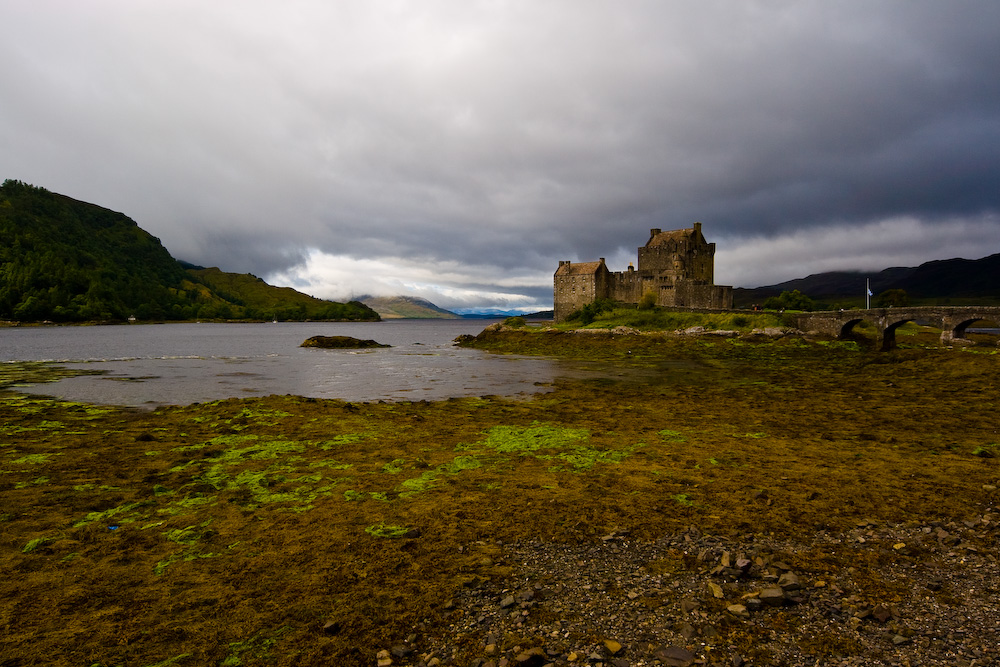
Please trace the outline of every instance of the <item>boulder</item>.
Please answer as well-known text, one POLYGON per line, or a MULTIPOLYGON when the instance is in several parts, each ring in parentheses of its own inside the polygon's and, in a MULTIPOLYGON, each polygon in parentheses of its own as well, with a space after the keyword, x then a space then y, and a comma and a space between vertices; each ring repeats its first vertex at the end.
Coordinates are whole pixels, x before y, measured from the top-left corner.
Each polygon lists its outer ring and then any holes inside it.
POLYGON ((318 335, 309 338, 302 343, 300 347, 313 347, 331 349, 353 349, 376 348, 386 348, 391 346, 379 343, 373 340, 363 340, 347 336, 325 336, 318 335))

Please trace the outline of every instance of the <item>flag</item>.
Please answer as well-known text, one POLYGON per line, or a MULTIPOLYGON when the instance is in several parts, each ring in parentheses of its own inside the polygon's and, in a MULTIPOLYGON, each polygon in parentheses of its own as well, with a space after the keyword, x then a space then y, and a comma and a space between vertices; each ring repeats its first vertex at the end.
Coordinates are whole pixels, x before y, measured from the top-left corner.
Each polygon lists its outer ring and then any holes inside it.
POLYGON ((870 296, 868 297, 873 296, 873 292, 869 289, 871 288, 867 288, 867 295, 870 296))

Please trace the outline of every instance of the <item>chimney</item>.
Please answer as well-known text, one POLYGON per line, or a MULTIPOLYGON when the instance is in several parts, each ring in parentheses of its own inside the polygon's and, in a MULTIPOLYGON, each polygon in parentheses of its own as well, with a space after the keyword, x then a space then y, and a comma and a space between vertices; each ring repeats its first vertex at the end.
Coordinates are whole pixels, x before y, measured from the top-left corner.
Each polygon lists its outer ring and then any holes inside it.
POLYGON ((650 236, 651 238, 661 233, 661 229, 659 228, 652 228, 650 231, 650 236))
POLYGON ((702 223, 700 222, 696 222, 693 224, 693 228, 695 233, 700 235, 701 233, 702 223))

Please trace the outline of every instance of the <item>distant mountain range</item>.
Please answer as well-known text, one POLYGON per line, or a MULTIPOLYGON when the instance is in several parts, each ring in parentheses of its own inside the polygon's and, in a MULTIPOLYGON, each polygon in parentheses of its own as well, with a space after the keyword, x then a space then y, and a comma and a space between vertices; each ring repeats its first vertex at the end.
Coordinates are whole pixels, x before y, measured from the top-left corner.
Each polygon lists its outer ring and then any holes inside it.
POLYGON ((554 316, 553 310, 538 311, 531 313, 525 313, 522 311, 494 309, 478 309, 460 313, 463 318, 472 319, 499 319, 517 316, 522 317, 528 320, 551 320, 554 316))
POLYGON ((355 299, 375 310, 384 319, 498 319, 518 315, 533 319, 552 319, 553 315, 552 310, 529 314, 525 314, 519 311, 508 311, 497 309, 479 309, 464 311, 458 313, 444 309, 423 298, 408 296, 377 297, 369 295, 363 295, 355 299))
POLYGON ((418 297, 404 296, 397 296, 385 297, 364 295, 356 298, 356 300, 366 305, 378 313, 382 319, 461 319, 460 315, 437 306, 429 301, 418 297))
POLYGON ((197 267, 176 261, 155 237, 151 236, 124 214, 17 181, 8 179, 0 187, 0 319, 23 322, 138 321, 211 319, 264 320, 327 320, 378 321, 378 313, 359 302, 341 303, 317 299, 291 289, 271 286, 253 275, 225 273, 216 268, 197 267))
POLYGON ((914 305, 993 305, 1000 304, 1000 253, 976 260, 956 259, 930 261, 915 267, 899 267, 889 268, 877 273, 853 272, 826 272, 769 286, 750 289, 740 288, 734 289, 734 305, 738 308, 745 308, 787 291, 797 290, 815 300, 844 307, 864 303, 866 280, 870 280, 871 290, 876 294, 892 289, 904 290, 914 305))

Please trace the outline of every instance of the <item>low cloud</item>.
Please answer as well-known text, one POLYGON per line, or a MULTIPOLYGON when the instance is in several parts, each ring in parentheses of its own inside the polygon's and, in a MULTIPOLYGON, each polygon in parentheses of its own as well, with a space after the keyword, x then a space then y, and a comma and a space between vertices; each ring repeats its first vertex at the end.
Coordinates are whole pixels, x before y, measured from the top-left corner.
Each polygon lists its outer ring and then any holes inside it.
POLYGON ((273 284, 290 286, 319 298, 347 300, 363 295, 382 296, 404 295, 424 298, 441 307, 456 311, 480 308, 532 311, 550 308, 552 299, 552 274, 504 275, 497 267, 486 265, 470 267, 454 263, 423 262, 402 258, 371 260, 326 254, 318 250, 311 250, 303 263, 285 271, 269 275, 266 279, 273 284))
POLYGON ((817 229, 808 229, 775 238, 758 237, 749 239, 731 238, 719 240, 715 262, 717 283, 746 287, 764 286, 828 271, 866 271, 877 272, 890 267, 915 266, 928 261, 928 248, 947 249, 948 255, 941 252, 932 255, 934 259, 950 259, 956 257, 975 259, 991 254, 996 248, 982 245, 982 239, 1000 238, 1000 216, 991 214, 972 219, 944 220, 931 223, 908 217, 893 218, 863 225, 843 225, 817 229))

